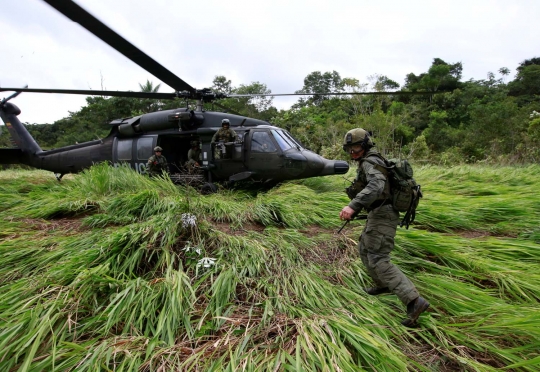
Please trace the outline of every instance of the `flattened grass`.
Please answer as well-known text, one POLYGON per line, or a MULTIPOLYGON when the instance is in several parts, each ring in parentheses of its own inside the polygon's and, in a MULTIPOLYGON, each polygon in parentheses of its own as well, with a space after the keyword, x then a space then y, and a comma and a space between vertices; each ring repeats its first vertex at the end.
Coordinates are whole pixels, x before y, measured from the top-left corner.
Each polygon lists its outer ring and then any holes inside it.
POLYGON ((415 174, 425 193, 418 212, 416 226, 398 231, 394 260, 432 304, 429 312, 421 316, 421 328, 410 330, 399 325, 405 308, 393 295, 370 297, 362 289, 371 283, 355 251, 362 223, 354 221, 339 235, 333 234, 339 227, 338 213, 348 200, 342 189, 347 186, 342 177, 329 177, 290 182, 259 194, 221 189, 217 195, 201 196, 193 188, 176 186, 165 179, 148 179, 129 170, 99 165, 77 176, 71 176, 59 183, 49 173, 32 171, 0 172, 0 262, 0 369, 28 371, 54 370, 77 371, 113 370, 272 371, 286 370, 327 371, 467 370, 490 371, 500 368, 535 372, 540 367, 540 295, 539 246, 540 198, 535 192, 535 185, 540 184, 540 167, 498 168, 464 166, 452 168, 418 167, 415 174))

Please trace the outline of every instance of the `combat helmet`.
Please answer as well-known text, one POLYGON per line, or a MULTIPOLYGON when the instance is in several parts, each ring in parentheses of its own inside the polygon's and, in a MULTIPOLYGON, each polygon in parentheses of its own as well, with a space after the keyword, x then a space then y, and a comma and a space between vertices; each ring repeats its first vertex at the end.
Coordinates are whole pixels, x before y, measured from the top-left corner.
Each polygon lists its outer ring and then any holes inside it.
POLYGON ((223 119, 222 122, 222 127, 226 125, 229 126, 230 126, 230 122, 229 119, 223 119))
POLYGON ((154 148, 154 152, 162 152, 163 149, 159 146, 157 146, 154 148))
POLYGON ((351 147, 351 146, 360 144, 363 149, 367 150, 375 145, 370 136, 369 132, 361 128, 356 128, 347 132, 344 137, 343 148, 344 151, 349 152, 351 147))

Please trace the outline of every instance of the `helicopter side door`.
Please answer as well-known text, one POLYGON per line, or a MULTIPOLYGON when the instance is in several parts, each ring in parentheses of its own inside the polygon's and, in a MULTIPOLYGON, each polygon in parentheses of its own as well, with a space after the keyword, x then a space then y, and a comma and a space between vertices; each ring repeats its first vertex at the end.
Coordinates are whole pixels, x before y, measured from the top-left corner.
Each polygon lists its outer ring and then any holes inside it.
MULTIPOLYGON (((244 133, 237 133, 238 139, 235 143, 221 144, 216 144, 211 146, 210 161, 213 165, 212 174, 218 179, 225 180, 232 176, 246 171, 244 152, 245 146, 244 137, 244 133)), ((203 144, 203 164, 205 164, 205 158, 209 155, 205 151, 204 141, 203 144)))
POLYGON ((134 138, 123 139, 115 138, 113 146, 113 163, 115 167, 122 166, 128 166, 140 173, 146 173, 146 164, 148 159, 153 153, 153 149, 157 143, 157 135, 150 135, 148 136, 143 136, 133 139, 134 138))
POLYGON ((253 129, 255 130, 250 130, 247 136, 248 149, 247 158, 247 165, 249 170, 254 173, 254 178, 263 180, 280 178, 279 174, 283 171, 283 155, 281 150, 273 136, 268 129, 253 129))

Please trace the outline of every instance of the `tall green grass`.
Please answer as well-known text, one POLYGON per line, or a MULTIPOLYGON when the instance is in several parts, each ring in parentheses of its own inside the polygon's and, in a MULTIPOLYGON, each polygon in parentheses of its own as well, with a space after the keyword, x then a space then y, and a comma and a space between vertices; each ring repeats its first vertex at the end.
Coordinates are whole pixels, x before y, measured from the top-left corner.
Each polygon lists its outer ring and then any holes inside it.
POLYGON ((399 230, 393 258, 432 305, 416 330, 400 326, 405 311, 395 296, 368 297, 362 288, 371 284, 355 248, 362 223, 354 221, 338 236, 340 209, 349 202, 343 191, 347 181, 337 176, 289 182, 259 193, 223 189, 217 194, 202 196, 190 187, 175 186, 168 179, 149 179, 126 169, 100 165, 59 182, 43 171, 0 171, 0 369, 28 371, 58 370, 89 371, 103 370, 130 371, 179 370, 206 371, 360 371, 450 370, 491 371, 502 369, 533 372, 540 368, 540 254, 539 247, 540 197, 533 191, 540 182, 540 167, 502 168, 463 166, 453 168, 419 167, 415 176, 425 192, 414 227, 399 230))

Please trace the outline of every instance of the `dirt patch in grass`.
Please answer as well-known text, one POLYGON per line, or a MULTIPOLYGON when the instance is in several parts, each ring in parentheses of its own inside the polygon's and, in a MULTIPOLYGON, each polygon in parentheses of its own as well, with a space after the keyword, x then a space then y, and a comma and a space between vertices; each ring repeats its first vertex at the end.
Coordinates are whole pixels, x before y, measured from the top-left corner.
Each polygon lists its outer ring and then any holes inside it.
POLYGON ((318 266, 321 270, 323 275, 330 281, 335 284, 343 284, 343 280, 340 276, 340 270, 351 262, 359 258, 356 250, 357 242, 345 235, 341 234, 334 234, 334 230, 327 229, 316 226, 310 226, 300 232, 310 237, 316 237, 324 234, 326 238, 317 239, 313 239, 313 243, 310 247, 300 249, 300 253, 306 262, 318 266))
POLYGON ((321 234, 327 234, 332 233, 335 231, 318 226, 312 225, 314 226, 307 226, 303 229, 299 230, 299 232, 309 237, 312 237, 317 236, 321 234))
POLYGON ((340 265, 350 260, 351 249, 343 246, 337 245, 333 242, 328 242, 322 241, 315 244, 306 249, 302 249, 300 252, 303 258, 308 262, 323 266, 330 265, 340 265))
MULTIPOLYGON (((172 351, 176 352, 183 361, 198 354, 204 355, 205 359, 217 359, 229 353, 231 348, 246 340, 246 335, 250 335, 248 347, 255 349, 264 349, 266 353, 275 354, 284 348, 292 352, 296 344, 297 331, 295 321, 284 314, 275 314, 265 326, 261 326, 263 319, 263 309, 259 307, 254 307, 248 304, 238 304, 233 312, 219 318, 222 322, 218 329, 215 329, 215 319, 210 319, 201 323, 201 327, 197 330, 195 339, 182 341, 174 346, 172 351)), ((195 310, 199 316, 204 313, 205 308, 199 307, 195 310)), ((193 360, 195 364, 204 363, 204 359, 198 358, 193 360)))
POLYGON ((80 216, 75 217, 55 219, 52 220, 36 219, 27 218, 20 220, 25 224, 29 230, 34 230, 38 231, 38 234, 48 234, 53 233, 60 232, 64 235, 68 236, 77 234, 88 229, 82 225, 82 219, 83 215, 78 215, 80 216))
MULTIPOLYGON (((434 348, 433 345, 426 343, 419 338, 410 338, 410 343, 403 345, 402 350, 410 359, 415 361, 422 365, 427 366, 441 372, 460 371, 465 371, 469 369, 458 360, 461 358, 467 360, 474 360, 487 366, 498 368, 506 366, 495 357, 486 352, 480 352, 463 345, 453 345, 452 351, 441 348, 434 348)), ((435 336, 434 332, 430 330, 429 333, 435 336)))
POLYGON ((253 223, 246 223, 239 227, 231 225, 232 224, 224 222, 220 222, 213 220, 207 220, 211 225, 218 230, 226 234, 235 236, 244 235, 250 232, 255 232, 259 233, 264 232, 265 226, 259 224, 253 223))

